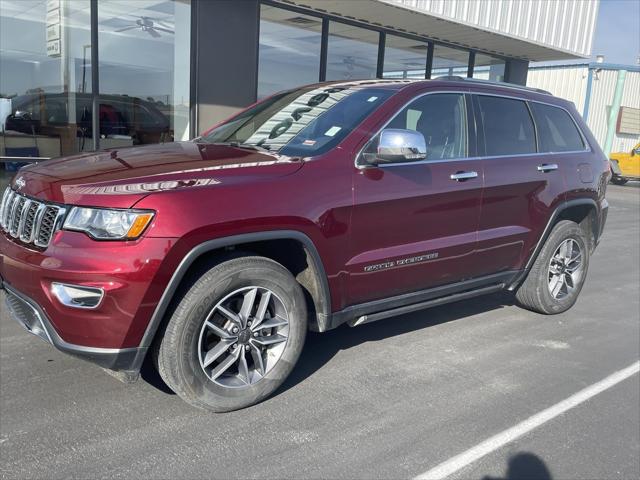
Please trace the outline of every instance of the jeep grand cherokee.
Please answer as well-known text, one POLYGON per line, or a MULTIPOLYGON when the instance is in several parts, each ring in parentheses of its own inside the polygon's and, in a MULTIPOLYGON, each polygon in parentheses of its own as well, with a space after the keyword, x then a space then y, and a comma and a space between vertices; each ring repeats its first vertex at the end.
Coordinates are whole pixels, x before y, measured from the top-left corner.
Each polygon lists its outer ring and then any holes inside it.
POLYGON ((132 381, 149 354, 167 385, 190 404, 217 412, 250 406, 271 394, 292 371, 301 352, 307 329, 323 332, 345 323, 355 326, 436 305, 503 290, 512 291, 521 306, 547 315, 565 311, 575 303, 586 277, 590 257, 601 236, 607 213, 605 190, 610 173, 606 157, 572 104, 542 91, 488 82, 452 78, 428 81, 372 81, 318 84, 277 94, 237 114, 192 141, 113 150, 58 159, 21 169, 3 196, 0 211, 0 273, 12 316, 30 331, 65 352, 88 359, 132 381))

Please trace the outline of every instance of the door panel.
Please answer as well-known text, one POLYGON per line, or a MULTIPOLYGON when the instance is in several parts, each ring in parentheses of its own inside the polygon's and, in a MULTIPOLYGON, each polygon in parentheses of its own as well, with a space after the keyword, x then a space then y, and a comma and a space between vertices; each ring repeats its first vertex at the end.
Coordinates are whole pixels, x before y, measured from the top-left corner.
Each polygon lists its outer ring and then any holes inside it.
POLYGON ((552 212, 563 198, 557 194, 564 191, 563 179, 561 171, 539 172, 536 167, 544 162, 544 156, 488 158, 484 160, 485 174, 485 187, 482 203, 478 239, 479 267, 482 274, 489 274, 507 270, 517 270, 522 268, 531 251, 535 246, 552 212))
POLYGON ((395 164, 359 169, 354 174, 354 206, 352 220, 351 260, 347 264, 349 279, 349 302, 355 304, 454 282, 475 276, 474 258, 483 182, 482 161, 466 159, 468 148, 467 118, 464 94, 433 94, 421 96, 390 121, 387 127, 417 130, 425 136, 428 160, 414 163, 395 164), (457 181, 450 176, 462 172, 477 172, 477 177, 457 181))
POLYGON ((474 253, 482 188, 482 161, 456 161, 361 170, 355 177, 355 203, 352 220, 352 257, 348 264, 351 303, 358 303, 458 281, 473 276, 474 253), (479 177, 463 182, 454 181, 449 177, 459 171, 477 171, 479 177))
POLYGON ((526 103, 520 100, 480 95, 474 95, 474 108, 479 129, 479 142, 486 155, 484 162, 485 179, 478 236, 479 269, 482 274, 489 274, 501 271, 521 269, 535 246, 552 212, 563 198, 561 193, 565 191, 563 175, 564 165, 556 160, 558 156, 537 153, 536 138, 533 121, 526 103))

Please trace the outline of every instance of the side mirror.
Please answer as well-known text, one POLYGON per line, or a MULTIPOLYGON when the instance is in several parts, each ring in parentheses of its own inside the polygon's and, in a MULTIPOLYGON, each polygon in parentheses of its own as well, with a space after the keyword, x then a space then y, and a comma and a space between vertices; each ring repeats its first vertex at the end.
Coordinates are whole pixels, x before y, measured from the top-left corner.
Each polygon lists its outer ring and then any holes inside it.
POLYGON ((371 163, 401 163, 422 160, 427 157, 426 143, 423 134, 417 131, 401 129, 385 129, 380 133, 376 152, 373 156, 371 163))

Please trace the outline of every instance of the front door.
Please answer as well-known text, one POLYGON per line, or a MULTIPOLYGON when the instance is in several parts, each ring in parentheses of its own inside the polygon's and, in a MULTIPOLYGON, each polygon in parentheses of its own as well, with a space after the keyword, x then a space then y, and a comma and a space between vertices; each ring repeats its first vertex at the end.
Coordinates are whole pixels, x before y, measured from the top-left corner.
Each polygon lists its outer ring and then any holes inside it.
MULTIPOLYGON (((427 147, 427 159, 421 161, 362 168, 356 171, 354 178, 354 202, 350 259, 347 265, 349 277, 348 300, 351 305, 455 282, 475 276, 475 253, 483 180, 482 161, 469 159, 469 145, 468 120, 470 115, 465 95, 456 93, 428 93, 418 97, 394 117, 384 128, 414 129, 424 135, 427 147)), ((376 136, 369 144, 375 146, 376 136)))

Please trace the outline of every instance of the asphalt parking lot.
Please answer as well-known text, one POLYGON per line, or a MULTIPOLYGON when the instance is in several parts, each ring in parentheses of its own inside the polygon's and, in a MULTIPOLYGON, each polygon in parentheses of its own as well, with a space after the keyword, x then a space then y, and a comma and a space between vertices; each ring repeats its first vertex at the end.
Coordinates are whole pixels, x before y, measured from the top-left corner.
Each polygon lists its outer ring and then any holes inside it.
MULTIPOLYGON (((210 414, 195 410, 167 391, 150 371, 144 375, 149 381, 126 386, 90 364, 63 355, 21 329, 0 309, 0 477, 5 478, 91 478, 95 477, 212 478, 410 478, 423 473, 640 359, 640 189, 637 183, 621 187, 609 186, 610 214, 603 241, 592 258, 588 280, 574 309, 550 318, 519 309, 504 294, 428 310, 351 329, 346 327, 324 334, 310 334, 298 368, 277 395, 257 406, 227 414, 210 414)), ((637 373, 453 473, 452 478, 521 478, 562 479, 640 478, 640 377, 637 373)))

